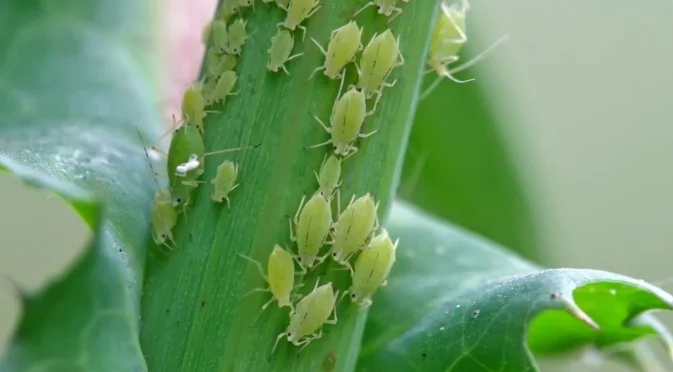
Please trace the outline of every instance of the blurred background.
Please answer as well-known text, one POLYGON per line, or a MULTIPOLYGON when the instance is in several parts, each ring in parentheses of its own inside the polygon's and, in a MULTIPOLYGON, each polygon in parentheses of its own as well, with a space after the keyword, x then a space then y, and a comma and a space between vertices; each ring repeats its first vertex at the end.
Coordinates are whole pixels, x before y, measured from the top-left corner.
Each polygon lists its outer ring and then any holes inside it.
MULTIPOLYGON (((436 214, 496 240, 543 266, 604 269, 657 283, 673 275, 673 197, 673 83, 672 0, 606 1, 474 0, 467 18, 468 44, 462 55, 463 61, 481 52, 505 33, 511 36, 482 62, 457 76, 478 79, 465 85, 446 82, 419 106, 400 187, 400 195, 436 214)), ((72 210, 58 199, 26 188, 5 174, 0 174, 0 272, 24 288, 36 289, 64 270, 87 240, 87 227, 72 210)), ((180 91, 196 76, 202 53, 199 33, 214 10, 214 0, 169 0, 163 24, 163 48, 169 72, 160 106, 168 116, 179 108, 180 91)), ((10 282, 3 278, 0 282, 0 348, 6 341, 20 311, 10 282)), ((612 364, 583 363, 579 354, 563 361, 547 358, 542 362, 544 371, 621 371, 612 364)), ((672 316, 662 318, 673 327, 672 316)), ((662 286, 673 291, 673 281, 662 286)))

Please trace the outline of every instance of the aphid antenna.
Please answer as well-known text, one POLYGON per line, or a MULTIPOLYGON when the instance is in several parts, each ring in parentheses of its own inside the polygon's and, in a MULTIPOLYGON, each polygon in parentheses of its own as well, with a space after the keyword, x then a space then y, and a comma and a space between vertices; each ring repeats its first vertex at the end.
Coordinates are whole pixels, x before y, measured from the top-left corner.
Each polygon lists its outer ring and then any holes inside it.
POLYGON ((509 38, 509 34, 505 34, 493 43, 487 48, 476 56, 470 60, 459 66, 448 71, 448 74, 454 74, 466 69, 474 65, 481 60, 497 47, 504 42, 509 38))
POLYGON ((152 165, 151 160, 144 145, 144 141, 142 135, 140 131, 137 127, 134 126, 138 135, 145 155, 148 162, 148 164, 153 175, 153 179, 158 189, 162 189, 158 182, 155 176, 157 174, 154 170, 152 165))
POLYGON ((253 149, 257 148, 261 146, 261 143, 258 144, 249 146, 245 146, 236 148, 226 149, 209 152, 203 154, 202 157, 224 153, 253 149))

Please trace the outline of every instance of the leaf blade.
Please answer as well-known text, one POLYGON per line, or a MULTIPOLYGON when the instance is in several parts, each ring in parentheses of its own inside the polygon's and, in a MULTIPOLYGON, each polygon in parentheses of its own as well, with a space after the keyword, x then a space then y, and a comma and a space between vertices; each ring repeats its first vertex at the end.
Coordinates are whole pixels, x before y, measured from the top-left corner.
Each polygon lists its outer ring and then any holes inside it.
MULTIPOLYGON (((389 224, 390 233, 415 244, 415 257, 409 257, 409 252, 398 251, 398 261, 386 288, 375 296, 359 366, 360 370, 377 370, 402 365, 424 370, 479 371, 508 371, 537 370, 528 347, 526 338, 529 323, 539 314, 548 309, 562 310, 564 314, 571 314, 575 328, 556 327, 556 335, 574 337, 573 346, 577 347, 589 341, 603 341, 599 346, 607 346, 656 332, 651 328, 634 329, 627 322, 646 310, 659 309, 673 310, 673 297, 664 291, 646 283, 623 276, 594 270, 558 269, 542 270, 458 229, 446 226, 405 205, 395 205, 389 224), (595 309, 605 307, 604 295, 609 295, 632 307, 625 317, 612 316, 609 323, 595 309), (433 286, 405 287, 405 280, 418 281, 413 275, 436 281, 433 286), (577 331, 591 334, 590 338, 578 338, 572 334, 577 331), (436 274, 451 270, 455 275, 437 278, 436 274), (628 289, 641 297, 638 301, 630 300, 628 289), (584 292, 591 293, 590 302, 581 298, 584 292), (592 325, 599 325, 602 330, 591 330, 592 325), (399 319, 409 320, 400 324, 399 319)), ((547 332, 531 331, 533 345, 542 345, 544 341, 538 337, 555 338, 547 332)), ((556 351, 566 350, 557 346, 556 351)))

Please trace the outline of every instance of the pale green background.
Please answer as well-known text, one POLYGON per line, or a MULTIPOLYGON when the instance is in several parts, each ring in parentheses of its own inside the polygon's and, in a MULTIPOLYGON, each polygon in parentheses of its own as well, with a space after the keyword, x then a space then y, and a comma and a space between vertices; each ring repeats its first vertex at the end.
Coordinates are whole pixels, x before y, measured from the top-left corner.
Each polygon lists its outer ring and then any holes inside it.
MULTIPOLYGON (((673 189, 673 41, 673 0, 610 1, 522 1, 475 1, 472 5, 480 20, 478 27, 468 22, 469 36, 483 48, 506 32, 511 38, 478 67, 494 84, 491 94, 494 103, 505 119, 503 131, 513 149, 540 224, 545 260, 555 266, 586 267, 604 269, 654 281, 673 276, 673 199, 670 194, 673 189), (498 107, 499 97, 507 95, 512 106, 498 107)), ((6 175, 0 175, 0 271, 25 288, 34 289, 63 270, 86 241, 87 229, 71 209, 56 198, 28 190, 6 175)), ((0 282, 0 346, 7 340, 19 311, 9 282, 3 278, 0 282)), ((584 368, 590 371, 618 371, 612 366, 584 368)), ((544 371, 561 371, 556 362, 548 362, 544 371)))

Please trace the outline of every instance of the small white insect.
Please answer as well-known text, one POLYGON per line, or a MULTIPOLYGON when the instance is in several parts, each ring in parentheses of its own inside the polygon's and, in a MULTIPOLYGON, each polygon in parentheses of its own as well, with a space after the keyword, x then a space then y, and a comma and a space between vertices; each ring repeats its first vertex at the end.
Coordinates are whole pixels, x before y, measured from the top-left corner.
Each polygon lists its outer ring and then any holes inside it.
POLYGON ((352 280, 352 285, 348 291, 352 301, 363 307, 371 306, 371 297, 378 288, 386 285, 386 280, 396 260, 396 251, 399 240, 398 238, 393 244, 385 228, 378 235, 372 238, 368 249, 366 249, 360 254, 355 263, 354 274, 352 280))
POLYGON ((324 244, 332 224, 332 214, 330 204, 322 194, 314 194, 304 206, 305 196, 301 200, 300 205, 294 217, 293 221, 290 221, 290 230, 291 240, 297 242, 298 250, 298 263, 305 271, 314 267, 320 250, 324 244), (294 222, 296 233, 293 229, 292 222, 294 222))
POLYGON ((226 53, 234 55, 240 55, 243 46, 248 38, 246 30, 246 26, 247 22, 241 18, 237 18, 229 27, 228 32, 228 40, 226 49, 226 53))
POLYGON ((228 207, 230 206, 229 194, 240 185, 236 183, 238 171, 238 165, 229 160, 225 160, 217 168, 216 176, 210 181, 213 186, 213 192, 211 197, 213 201, 220 203, 226 200, 228 207))
POLYGON ((332 245, 330 252, 331 257, 338 263, 348 268, 353 273, 349 260, 354 254, 366 247, 370 238, 375 232, 379 226, 377 213, 378 203, 375 203, 372 195, 368 193, 356 200, 354 195, 348 206, 339 216, 332 228, 331 234, 332 240, 327 243, 332 245))
POLYGON ((305 40, 306 28, 300 24, 306 19, 311 17, 321 6, 319 4, 319 0, 290 0, 288 6, 282 6, 280 2, 277 1, 278 6, 284 9, 287 13, 286 19, 279 24, 288 29, 293 31, 297 28, 301 29, 303 33, 302 40, 305 40))
POLYGON ((267 69, 273 72, 278 72, 281 68, 286 74, 290 75, 285 66, 287 62, 304 54, 302 53, 290 56, 294 45, 294 41, 292 36, 288 30, 278 30, 277 34, 271 38, 271 45, 267 52, 269 55, 269 59, 267 65, 267 69))
MULTIPOLYGON (((366 116, 371 115, 372 112, 367 112, 365 93, 353 87, 337 100, 334 104, 330 118, 330 127, 327 127, 318 116, 314 115, 315 120, 332 136, 329 140, 315 145, 310 146, 307 148, 314 148, 326 145, 332 144, 335 154, 346 158, 356 153, 358 149, 353 143, 359 138, 366 138, 376 133, 377 130, 364 134, 360 132, 363 123, 366 116)), ((342 87, 345 73, 342 78, 342 87)), ((341 91, 341 86, 339 90, 339 96, 341 91)))
MULTIPOLYGON (((390 17, 389 22, 402 13, 402 9, 396 6, 397 0, 375 0, 369 2, 354 14, 353 17, 355 17, 360 13, 366 9, 372 6, 376 6, 378 14, 390 17)), ((404 3, 409 2, 409 0, 402 0, 404 3)))
POLYGON ((380 99, 384 87, 392 87, 396 82, 396 80, 390 83, 386 81, 394 68, 404 64, 404 59, 400 51, 399 42, 399 36, 396 40, 390 29, 388 29, 380 35, 375 34, 367 45, 362 53, 358 69, 358 80, 357 87, 365 93, 366 98, 370 98, 376 93, 377 99, 373 110, 374 112, 380 99))
POLYGON ((325 157, 321 166, 319 174, 314 172, 318 181, 319 187, 316 192, 319 193, 328 200, 331 200, 334 192, 341 184, 340 180, 341 170, 341 161, 336 156, 332 155, 329 158, 325 157))
POLYGON ((324 70, 324 75, 332 79, 338 79, 342 78, 342 71, 347 64, 354 59, 356 53, 362 49, 361 37, 363 29, 358 27, 356 21, 352 21, 347 24, 333 31, 330 36, 327 51, 313 38, 311 38, 326 58, 324 65, 316 68, 309 78, 309 81, 317 71, 324 70))
POLYGON ((268 259, 267 266, 267 270, 268 276, 264 274, 261 263, 245 255, 239 253, 240 256, 256 265, 261 275, 267 283, 268 287, 254 289, 243 297, 255 292, 271 292, 272 298, 261 307, 264 311, 273 301, 277 301, 279 308, 289 306, 294 313, 294 308, 291 301, 291 295, 294 288, 294 275, 295 277, 294 263, 291 254, 277 244, 276 244, 268 259))
POLYGON ((274 345, 272 352, 274 352, 279 341, 286 336, 288 341, 297 346, 303 346, 300 350, 307 346, 310 342, 319 338, 323 335, 321 327, 325 324, 337 324, 336 302, 339 292, 334 293, 331 281, 319 287, 317 281, 313 291, 300 300, 297 304, 294 312, 290 313, 290 323, 286 330, 278 336, 274 345), (329 317, 334 311, 334 318, 330 320, 329 317))
POLYGON ((198 156, 195 154, 191 154, 187 162, 181 164, 177 166, 175 172, 176 176, 182 177, 186 176, 187 172, 191 171, 198 168, 200 166, 200 162, 198 156))

